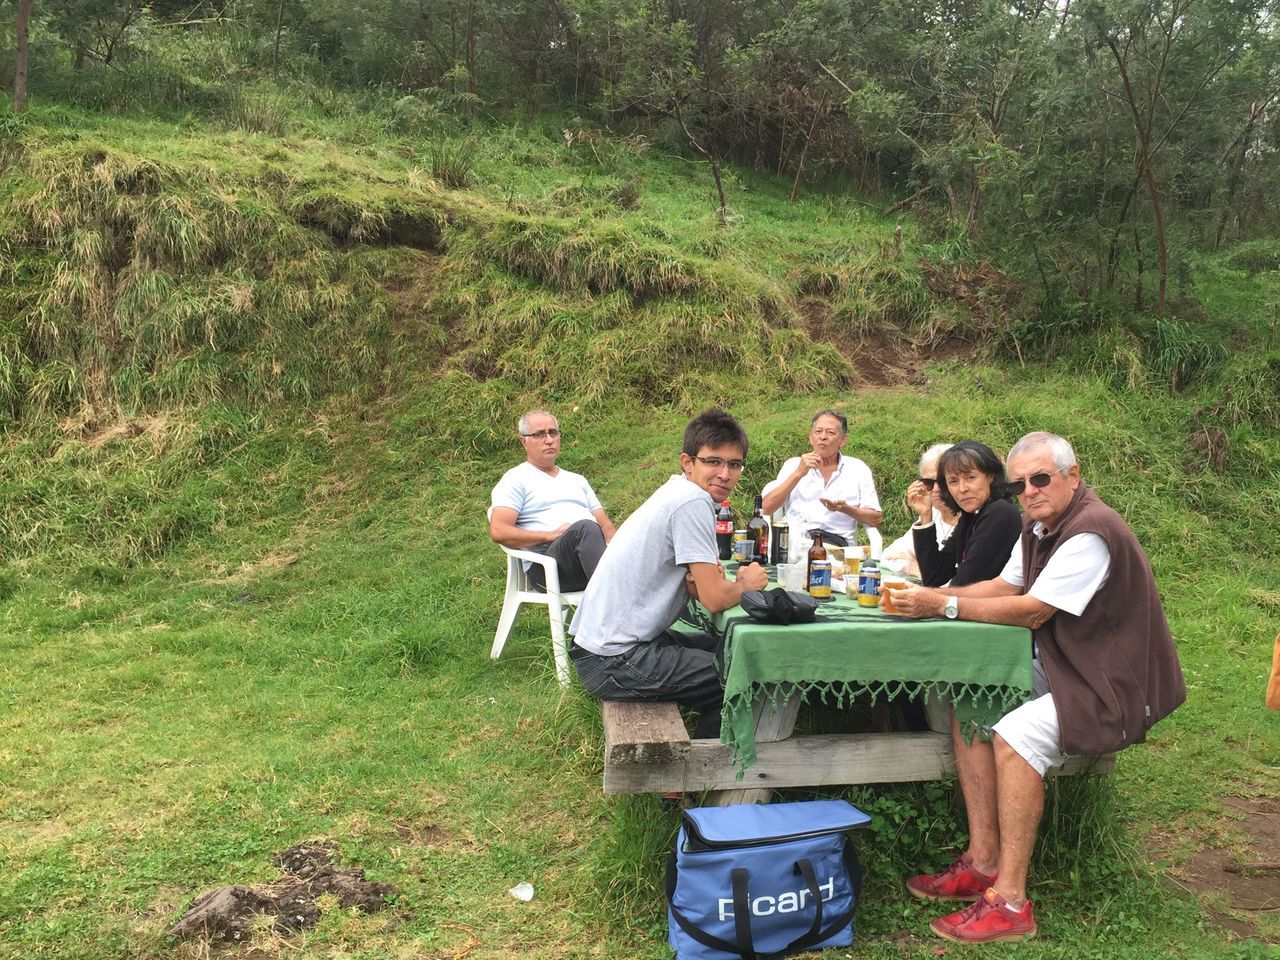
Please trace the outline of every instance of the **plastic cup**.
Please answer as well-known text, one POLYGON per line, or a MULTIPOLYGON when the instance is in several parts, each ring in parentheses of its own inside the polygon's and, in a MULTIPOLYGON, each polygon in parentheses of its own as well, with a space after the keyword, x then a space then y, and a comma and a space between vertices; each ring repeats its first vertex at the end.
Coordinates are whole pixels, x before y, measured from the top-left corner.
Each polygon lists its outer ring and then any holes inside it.
POLYGON ((883 579, 881 586, 882 607, 887 614, 896 615, 902 614, 893 604, 892 597, 889 591, 894 590, 904 590, 907 586, 907 581, 899 577, 888 576, 883 579))
POLYGON ((779 564, 778 571, 779 582, 786 590, 795 591, 803 591, 806 587, 805 581, 806 565, 799 563, 779 564))

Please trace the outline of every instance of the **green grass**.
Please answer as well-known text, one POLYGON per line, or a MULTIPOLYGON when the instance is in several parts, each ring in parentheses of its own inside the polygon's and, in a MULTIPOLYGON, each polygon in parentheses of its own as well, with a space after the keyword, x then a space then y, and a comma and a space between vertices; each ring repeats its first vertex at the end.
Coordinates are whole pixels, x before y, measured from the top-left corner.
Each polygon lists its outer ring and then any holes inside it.
MULTIPOLYGON (((20 573, 4 611, 2 754, 4 862, 0 893, 0 956, 89 957, 160 954, 165 930, 193 894, 220 883, 272 880, 271 855, 298 840, 324 836, 341 842, 345 859, 400 887, 405 923, 338 915, 302 938, 299 956, 395 956, 414 951, 452 955, 476 938, 480 956, 663 956, 660 866, 676 820, 648 798, 606 800, 600 793, 600 730, 596 709, 578 688, 562 694, 553 679, 545 623, 527 613, 500 663, 487 660, 503 568, 480 523, 487 490, 515 450, 494 438, 481 451, 455 448, 405 399, 381 421, 330 425, 329 443, 292 468, 291 487, 356 480, 346 492, 271 509, 262 523, 239 522, 222 538, 199 538, 104 584, 82 575, 75 585, 20 573), (535 901, 518 905, 504 890, 522 879, 536 884, 535 901)), ((1158 728, 1149 744, 1127 752, 1102 792, 1065 798, 1046 829, 1033 887, 1044 932, 1025 956, 1241 956, 1144 865, 1143 838, 1176 830, 1191 845, 1218 831, 1223 792, 1272 795, 1280 730, 1259 707, 1280 578, 1217 520, 1170 495, 1151 497, 1151 476, 1188 483, 1167 422, 1116 403, 1089 381, 983 373, 984 395, 969 394, 973 373, 939 371, 933 388, 855 394, 853 447, 870 462, 890 503, 923 439, 979 435, 1003 447, 1031 422, 1073 434, 1089 477, 1128 514, 1152 554, 1187 670, 1190 702, 1158 728)), ((862 796, 884 827, 861 838, 870 873, 857 956, 930 956, 934 944, 922 934, 932 911, 904 896, 899 882, 922 848, 952 841, 959 818, 947 791, 920 787, 862 796)), ((589 473, 613 513, 626 514, 672 469, 683 410, 566 413, 564 465, 589 473)), ((776 405, 751 401, 736 406, 757 439, 742 501, 797 447, 812 399, 776 405)))
MULTIPOLYGON (((892 535, 909 522, 898 500, 927 444, 973 436, 1002 450, 1031 428, 1059 431, 1075 441, 1086 478, 1129 519, 1151 556, 1188 675, 1189 702, 1122 758, 1109 781, 1055 785, 1032 880, 1042 939, 1004 952, 1029 957, 1254 957, 1267 948, 1229 943, 1196 902, 1161 880, 1200 847, 1232 833, 1220 799, 1230 792, 1276 799, 1280 724, 1260 707, 1280 596, 1272 545, 1280 541, 1280 460, 1273 275, 1255 250, 1245 270, 1226 256, 1196 261, 1196 291, 1210 324, 1133 317, 1108 328, 1103 314, 999 317, 1034 362, 1015 366, 994 344, 1001 330, 930 294, 919 263, 951 255, 905 221, 902 257, 888 253, 895 226, 856 198, 815 190, 788 204, 788 184, 729 170, 733 221, 717 228, 708 171, 620 133, 563 137, 564 123, 496 126, 474 141, 464 188, 432 178, 432 156, 458 160, 467 132, 323 98, 290 88, 278 100, 233 99, 218 124, 161 122, 47 106, 15 126, 23 147, 0 156, 0 407, 8 412, 0 473, 0 957, 197 957, 162 936, 194 895, 217 884, 274 880, 273 854, 302 839, 324 837, 401 894, 391 914, 364 918, 331 909, 317 930, 263 949, 303 957, 665 957, 660 871, 677 822, 651 798, 603 798, 599 710, 581 690, 556 686, 545 620, 525 613, 501 662, 488 661, 504 565, 482 529, 489 488, 517 456, 512 420, 528 404, 549 404, 561 414, 565 466, 588 474, 614 517, 626 517, 675 467, 681 428, 694 410, 727 403, 751 432, 750 465, 734 501, 738 512, 802 444, 812 410, 834 403, 852 415, 850 450, 873 467, 892 535), (888 355, 927 340, 962 348, 903 385, 868 386, 862 337, 888 355), (1196 456, 1189 439, 1214 426, 1230 444, 1218 471, 1196 456), (522 879, 538 889, 528 905, 505 894, 522 879), (1192 370, 1172 395, 1168 375, 1192 370)), ((962 819, 949 787, 921 785, 852 792, 878 819, 859 839, 870 877, 854 957, 933 957, 929 908, 904 895, 900 880, 940 845, 958 842, 962 819)))

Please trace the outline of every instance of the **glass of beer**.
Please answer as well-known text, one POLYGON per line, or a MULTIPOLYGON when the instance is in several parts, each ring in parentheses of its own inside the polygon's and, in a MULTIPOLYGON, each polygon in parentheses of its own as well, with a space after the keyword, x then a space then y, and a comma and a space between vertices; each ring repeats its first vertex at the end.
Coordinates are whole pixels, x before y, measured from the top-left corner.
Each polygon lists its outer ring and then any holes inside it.
POLYGON ((903 578, 890 575, 883 578, 881 587, 882 609, 889 615, 903 615, 893 604, 892 597, 890 591, 907 589, 907 581, 903 578))

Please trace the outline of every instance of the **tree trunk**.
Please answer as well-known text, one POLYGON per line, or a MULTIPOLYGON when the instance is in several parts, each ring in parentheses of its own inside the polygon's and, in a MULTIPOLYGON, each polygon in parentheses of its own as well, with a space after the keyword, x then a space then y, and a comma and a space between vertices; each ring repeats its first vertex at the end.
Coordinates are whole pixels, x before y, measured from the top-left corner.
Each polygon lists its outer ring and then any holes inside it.
POLYGON ((1250 117, 1240 138, 1240 147, 1230 171, 1227 187, 1227 194, 1217 228, 1212 249, 1217 250, 1220 246, 1239 184, 1241 174, 1247 155, 1248 147, 1256 122, 1263 113, 1263 104, 1257 100, 1251 104, 1250 117))
POLYGON ((17 16, 16 68, 13 107, 15 113, 22 113, 26 110, 29 55, 28 28, 34 0, 19 0, 17 16))
POLYGON ((1161 315, 1165 314, 1167 302, 1166 293, 1168 270, 1166 240, 1160 198, 1149 157, 1144 160, 1146 178, 1151 200, 1154 226, 1157 244, 1158 276, 1157 301, 1156 310, 1161 315))
MULTIPOLYGON (((1146 183, 1151 201, 1153 221, 1157 244, 1158 278, 1157 312, 1163 314, 1166 309, 1167 249, 1159 192, 1152 167, 1151 133, 1152 129, 1151 112, 1144 118, 1140 112, 1138 102, 1129 75, 1125 58, 1120 53, 1114 41, 1107 37, 1106 42, 1112 53, 1124 87, 1126 101, 1131 113, 1137 141, 1138 169, 1146 183)), ((1150 103, 1154 104, 1159 97, 1161 75, 1157 76, 1150 98, 1150 103)))
POLYGON ((970 190, 970 198, 964 226, 964 233, 965 237, 971 237, 975 230, 977 221, 980 202, 981 179, 982 171, 975 170, 970 190))
MULTIPOLYGON (((1110 289, 1114 283, 1119 261, 1119 243, 1122 230, 1126 222, 1129 209, 1141 183, 1141 170, 1139 167, 1124 199, 1110 242, 1105 275, 1105 287, 1100 286, 1100 289, 1110 289)), ((1100 281, 1104 278, 1100 272, 1100 281)))
POLYGON ((728 206, 717 158, 712 152, 705 147, 693 134, 685 123, 679 100, 673 103, 672 111, 687 139, 692 146, 707 159, 712 172, 717 192, 719 203, 717 214, 717 220, 720 226, 727 226, 728 206))
POLYGON ((825 111, 825 97, 813 115, 799 159, 790 197, 790 203, 794 204, 797 200, 799 187, 803 173, 808 151, 818 119, 825 111))
POLYGON ((475 74, 475 3, 468 3, 466 50, 467 91, 469 95, 467 105, 468 118, 474 120, 476 114, 475 103, 475 96, 477 88, 475 74))
POLYGON ((1143 294, 1144 290, 1144 263, 1139 230, 1136 224, 1133 229, 1133 235, 1136 263, 1135 300, 1135 312, 1140 314, 1144 308, 1143 294))
POLYGON ((273 48, 273 71, 278 70, 279 62, 279 56, 285 0, 279 0, 275 26, 275 34, 273 48))

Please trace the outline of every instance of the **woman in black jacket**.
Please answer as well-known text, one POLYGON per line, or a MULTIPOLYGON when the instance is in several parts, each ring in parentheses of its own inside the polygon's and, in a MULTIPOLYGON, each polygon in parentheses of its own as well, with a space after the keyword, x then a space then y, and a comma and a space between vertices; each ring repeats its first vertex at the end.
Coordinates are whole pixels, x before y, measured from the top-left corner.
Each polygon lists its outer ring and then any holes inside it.
POLYGON ((937 480, 941 499, 949 508, 960 512, 960 520, 951 536, 939 547, 932 529, 932 499, 928 495, 911 497, 909 503, 920 519, 912 530, 922 581, 927 587, 962 586, 995 578, 1001 573, 1021 532, 1021 514, 1009 496, 1004 465, 991 448, 977 441, 965 440, 952 446, 939 458, 937 480))

